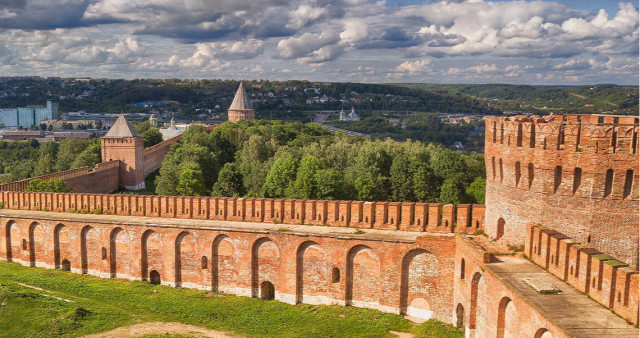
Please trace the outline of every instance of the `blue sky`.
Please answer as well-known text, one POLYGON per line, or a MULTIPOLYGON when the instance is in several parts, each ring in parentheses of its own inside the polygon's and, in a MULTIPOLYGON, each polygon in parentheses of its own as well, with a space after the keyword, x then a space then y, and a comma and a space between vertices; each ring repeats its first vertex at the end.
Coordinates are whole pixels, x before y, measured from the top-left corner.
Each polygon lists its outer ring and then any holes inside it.
POLYGON ((475 0, 426 1, 408 0, 183 0, 0 0, 0 74, 76 77, 153 78, 304 79, 317 81, 464 83, 562 84, 569 85, 604 83, 638 85, 638 2, 598 1, 497 1, 475 0))

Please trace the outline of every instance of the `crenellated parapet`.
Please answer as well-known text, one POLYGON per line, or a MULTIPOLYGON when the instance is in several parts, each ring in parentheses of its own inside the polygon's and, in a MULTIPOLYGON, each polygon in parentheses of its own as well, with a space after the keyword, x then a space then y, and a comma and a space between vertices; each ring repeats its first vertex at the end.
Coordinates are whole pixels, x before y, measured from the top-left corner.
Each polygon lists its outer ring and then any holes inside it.
POLYGON ((116 194, 62 193, 17 192, 0 192, 0 202, 6 209, 88 213, 172 218, 221 220, 243 222, 314 225, 319 226, 344 227, 438 233, 464 233, 471 234, 484 231, 484 205, 461 204, 457 206, 437 203, 338 201, 250 198, 175 196, 126 195, 116 194))
POLYGON ((637 233, 638 217, 638 117, 590 115, 551 115, 537 116, 492 117, 486 120, 485 160, 487 173, 487 233, 494 238, 502 238, 511 244, 524 242, 526 224, 541 224, 549 228, 566 234, 585 244, 589 244, 630 264, 637 265, 638 243, 637 233))

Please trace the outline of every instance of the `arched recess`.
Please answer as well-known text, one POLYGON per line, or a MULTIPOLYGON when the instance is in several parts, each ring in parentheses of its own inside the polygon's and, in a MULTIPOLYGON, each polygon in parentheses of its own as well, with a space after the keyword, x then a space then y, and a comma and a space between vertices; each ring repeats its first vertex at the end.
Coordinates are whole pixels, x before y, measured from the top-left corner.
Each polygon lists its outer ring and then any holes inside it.
POLYGON ((215 291, 222 291, 231 290, 235 285, 237 280, 236 259, 234 254, 236 250, 233 242, 229 236, 221 234, 214 239, 212 246, 212 289, 215 291))
POLYGON ((430 304, 431 297, 434 296, 429 292, 435 292, 438 288, 439 263, 435 255, 423 249, 413 249, 406 254, 402 261, 401 292, 401 312, 417 318, 430 319, 433 314, 430 304))
POLYGON ((143 280, 152 282, 150 276, 150 271, 155 270, 159 277, 159 271, 164 271, 164 267, 162 253, 162 241, 159 234, 153 230, 146 230, 141 237, 141 275, 143 280))
POLYGON ((196 238, 188 232, 182 232, 177 236, 175 244, 175 286, 178 287, 184 285, 188 287, 192 287, 198 285, 200 273, 199 268, 199 261, 196 238))
POLYGON ((457 306, 456 311, 456 327, 460 329, 464 328, 464 309, 463 305, 459 303, 457 306))
POLYGON ((329 278, 329 267, 325 260, 325 253, 322 247, 314 241, 304 241, 298 248, 296 258, 296 303, 319 304, 318 297, 326 297, 328 289, 329 278))
POLYGON ((71 245, 71 237, 69 232, 69 228, 63 224, 57 224, 54 229, 54 260, 56 269, 62 269, 62 261, 66 260, 69 262, 70 268, 74 266, 72 258, 71 245))
POLYGON ((503 218, 499 218, 498 220, 496 232, 496 239, 500 239, 504 234, 505 228, 505 222, 503 218))
POLYGON ((469 329, 476 329, 476 323, 478 303, 478 289, 482 276, 478 271, 473 276, 471 283, 471 290, 469 312, 469 329))
POLYGON ((508 297, 503 297, 500 301, 498 309, 497 330, 497 338, 504 338, 506 330, 506 325, 508 321, 507 317, 510 317, 509 314, 511 308, 513 308, 512 300, 508 297))
POLYGON ((45 256, 44 240, 45 242, 43 226, 36 222, 33 222, 29 228, 29 258, 30 266, 33 267, 37 266, 37 259, 43 260, 45 256))
POLYGON ((110 274, 111 278, 122 277, 129 275, 130 271, 130 258, 129 251, 130 243, 128 234, 124 229, 117 227, 111 231, 110 236, 110 274))
POLYGON ((380 295, 380 280, 381 274, 380 261, 377 255, 367 245, 356 245, 350 249, 347 255, 346 278, 346 290, 345 295, 346 305, 356 305, 362 307, 370 307, 369 305, 378 304, 380 295))
POLYGON ((252 247, 252 259, 251 263, 252 269, 252 297, 261 297, 259 286, 265 281, 272 283, 276 291, 278 288, 277 280, 278 282, 279 258, 279 248, 270 238, 262 237, 255 241, 252 247))
POLYGON ((21 254, 21 245, 20 243, 21 239, 20 230, 17 224, 13 221, 8 221, 6 225, 5 231, 6 245, 6 249, 7 261, 11 262, 15 260, 20 260, 21 254))
POLYGON ((534 338, 551 338, 553 337, 551 333, 545 328, 541 328, 537 330, 534 336, 534 338))
POLYGON ((81 266, 83 274, 98 274, 100 270, 101 252, 99 237, 96 230, 92 227, 87 225, 81 231, 81 266))

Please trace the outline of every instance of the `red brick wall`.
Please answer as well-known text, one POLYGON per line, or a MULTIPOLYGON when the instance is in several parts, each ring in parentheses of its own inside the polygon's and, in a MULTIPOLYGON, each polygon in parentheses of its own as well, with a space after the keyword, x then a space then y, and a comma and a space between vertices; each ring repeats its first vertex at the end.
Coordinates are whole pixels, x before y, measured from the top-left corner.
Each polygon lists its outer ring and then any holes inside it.
MULTIPOLYGON (((74 193, 60 194, 12 192, 0 192, 0 200, 7 209, 40 210, 71 211, 81 210, 90 211, 98 210, 120 215, 157 216, 173 218, 213 219, 221 220, 292 224, 322 225, 339 227, 368 228, 409 231, 450 233, 457 232, 471 234, 482 229, 485 205, 463 205, 457 206, 433 203, 428 206, 423 203, 415 203, 343 201, 328 201, 236 198, 216 197, 148 196, 110 195, 104 194, 80 194, 74 193), (51 199, 50 206, 45 203, 47 198, 51 199)), ((75 178, 70 182, 76 190, 89 190, 93 185, 87 184, 97 179, 105 183, 98 188, 113 190, 116 186, 117 168, 113 163, 101 163, 104 167, 81 178, 75 178)))
POLYGON ((603 252, 609 253, 625 263, 636 266, 638 262, 638 153, 638 117, 562 116, 518 116, 490 118, 486 120, 485 164, 487 169, 486 214, 486 232, 492 237, 497 237, 499 220, 505 221, 504 241, 519 244, 525 240, 526 225, 530 224, 541 225, 569 236, 580 243, 588 244, 603 252), (613 175, 607 178, 607 170, 612 170, 613 175))
POLYGON ((134 224, 140 218, 122 218, 123 223, 109 221, 102 223, 69 220, 67 215, 65 221, 55 219, 41 220, 26 218, 0 218, 0 257, 27 265, 62 268, 67 260, 72 272, 90 274, 102 277, 147 280, 152 269, 160 273, 162 284, 223 291, 241 295, 259 297, 261 284, 266 281, 274 285, 277 299, 288 303, 335 304, 373 308, 388 312, 421 314, 448 322, 452 296, 451 280, 455 243, 454 236, 423 236, 418 242, 402 241, 368 240, 290 234, 274 231, 261 232, 216 230, 210 226, 199 228, 198 223, 182 227, 134 224))
POLYGON ((578 245, 562 234, 539 226, 528 226, 527 231, 527 239, 525 243, 525 252, 534 262, 577 289, 587 294, 593 299, 638 326, 638 286, 638 271, 619 261, 592 248, 578 245))
POLYGON ((179 141, 182 137, 182 134, 179 135, 174 137, 166 140, 153 146, 144 149, 143 153, 144 175, 145 176, 157 169, 161 166, 165 156, 169 151, 172 143, 179 141))

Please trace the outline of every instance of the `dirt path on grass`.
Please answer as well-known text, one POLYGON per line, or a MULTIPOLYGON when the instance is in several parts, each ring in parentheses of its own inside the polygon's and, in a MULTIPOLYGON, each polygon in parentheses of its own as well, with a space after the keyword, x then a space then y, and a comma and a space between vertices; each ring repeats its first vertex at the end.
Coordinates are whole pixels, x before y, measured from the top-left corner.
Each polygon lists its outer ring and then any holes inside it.
MULTIPOLYGON (((188 335, 196 337, 210 337, 221 338, 232 337, 225 333, 185 324, 172 322, 147 322, 144 323, 121 327, 113 330, 97 334, 83 336, 86 338, 99 338, 134 337, 149 335, 156 335, 173 334, 188 335)), ((240 336, 234 335, 235 338, 240 336)))

